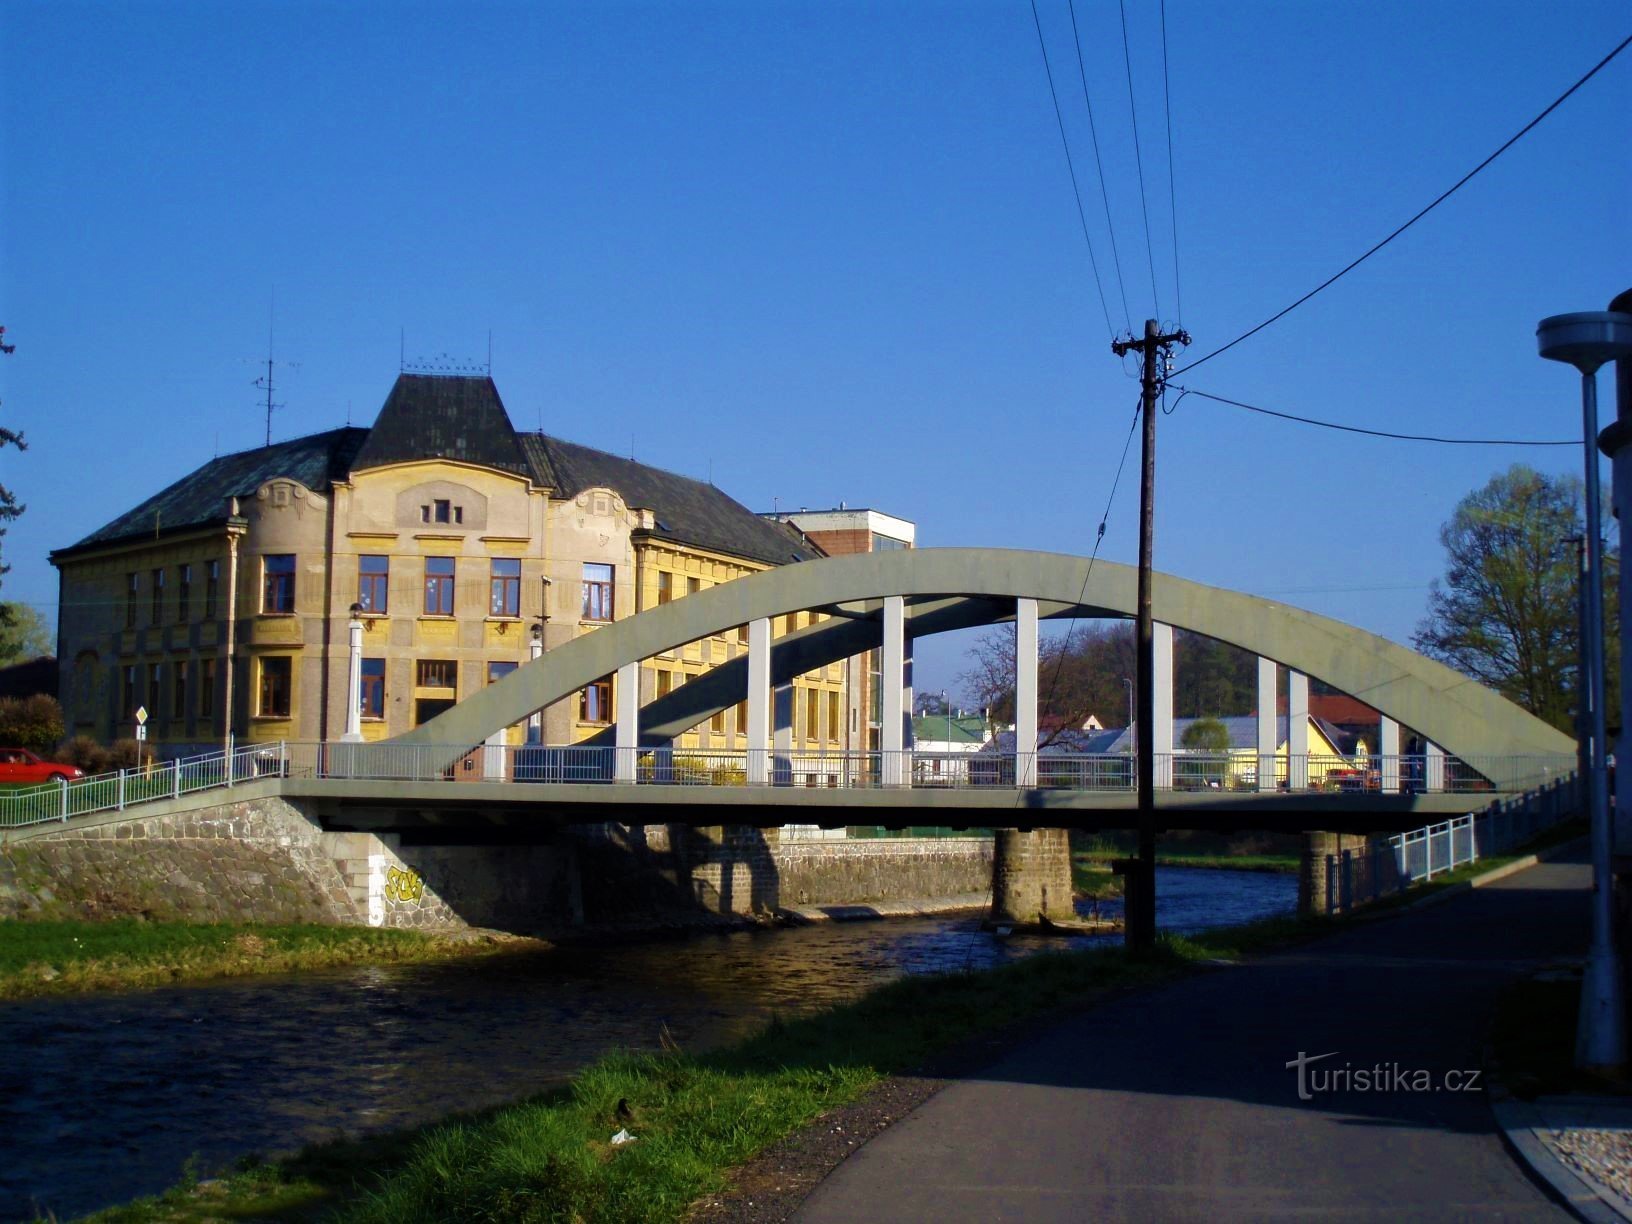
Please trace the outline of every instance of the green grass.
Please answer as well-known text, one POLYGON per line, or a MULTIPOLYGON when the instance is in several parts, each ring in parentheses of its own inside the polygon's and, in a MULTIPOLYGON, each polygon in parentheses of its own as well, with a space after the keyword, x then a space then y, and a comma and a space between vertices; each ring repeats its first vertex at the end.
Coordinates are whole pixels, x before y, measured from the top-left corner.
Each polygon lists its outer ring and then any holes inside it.
POLYGON ((481 948, 481 944, 456 942, 417 932, 359 927, 290 924, 155 922, 121 919, 104 921, 7 921, 0 924, 0 999, 118 987, 152 986, 178 980, 260 973, 274 973, 363 962, 402 962, 438 959, 481 948))

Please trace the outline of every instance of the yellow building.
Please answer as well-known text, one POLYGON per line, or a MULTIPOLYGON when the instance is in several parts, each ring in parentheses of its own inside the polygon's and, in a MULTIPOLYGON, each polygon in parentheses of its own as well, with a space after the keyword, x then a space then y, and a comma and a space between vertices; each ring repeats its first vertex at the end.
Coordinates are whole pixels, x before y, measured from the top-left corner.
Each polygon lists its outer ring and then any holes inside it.
MULTIPOLYGON (((364 737, 375 740, 407 731, 542 651, 635 612, 771 566, 822 555, 792 529, 760 518, 710 484, 542 434, 515 431, 490 377, 400 374, 372 428, 343 428, 215 459, 50 559, 59 569, 61 697, 71 731, 105 740, 132 735, 137 708, 147 710, 150 740, 170 755, 219 748, 230 731, 239 741, 336 740, 346 727, 348 621, 355 603, 365 627, 361 695, 364 737)), ((843 667, 836 665, 795 681, 795 748, 805 752, 838 751, 843 741, 843 667)), ((645 661, 641 675, 643 703, 746 650, 745 635, 728 633, 645 661)), ((541 714, 543 740, 566 745, 596 735, 612 720, 612 677, 541 714)), ((740 707, 686 733, 681 748, 732 750, 746 747, 740 707)))

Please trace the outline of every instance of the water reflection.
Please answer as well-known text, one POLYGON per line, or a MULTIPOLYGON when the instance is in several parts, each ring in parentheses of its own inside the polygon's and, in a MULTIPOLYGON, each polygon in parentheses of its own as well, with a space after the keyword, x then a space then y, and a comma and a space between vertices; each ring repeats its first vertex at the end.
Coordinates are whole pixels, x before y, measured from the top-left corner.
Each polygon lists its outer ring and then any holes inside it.
MULTIPOLYGON (((190 1153, 207 1169, 249 1152, 287 1151, 333 1135, 399 1127, 537 1092, 610 1047, 653 1047, 661 1023, 688 1049, 726 1042, 757 1029, 772 1012, 795 1015, 839 1002, 901 975, 989 967, 1059 946, 1046 939, 992 937, 970 915, 706 935, 608 946, 571 948, 449 965, 362 968, 125 994, 0 1004, 0 1133, 7 1137, 0 1169, 0 1219, 28 1218, 38 1208, 66 1216, 162 1189, 176 1179, 190 1153)), ((1261 873, 1165 870, 1158 872, 1162 926, 1182 931, 1290 911, 1295 903, 1295 879, 1261 873)))

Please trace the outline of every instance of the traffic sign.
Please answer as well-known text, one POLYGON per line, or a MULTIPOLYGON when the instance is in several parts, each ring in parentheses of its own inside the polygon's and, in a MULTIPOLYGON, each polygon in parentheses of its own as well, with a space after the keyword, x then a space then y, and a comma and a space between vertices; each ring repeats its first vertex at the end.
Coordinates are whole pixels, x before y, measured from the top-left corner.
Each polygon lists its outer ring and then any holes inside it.
POLYGON ((139 742, 144 742, 147 738, 146 728, 144 724, 138 724, 135 730, 135 739, 139 742))
POLYGON ((148 718, 148 714, 144 706, 139 706, 135 712, 134 717, 136 723, 139 728, 145 725, 148 718))

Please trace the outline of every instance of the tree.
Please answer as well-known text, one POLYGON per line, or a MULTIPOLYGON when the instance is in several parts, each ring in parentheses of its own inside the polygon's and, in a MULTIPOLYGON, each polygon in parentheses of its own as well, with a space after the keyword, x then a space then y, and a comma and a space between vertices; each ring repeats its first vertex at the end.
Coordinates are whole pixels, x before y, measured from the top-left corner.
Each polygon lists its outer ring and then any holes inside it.
POLYGON ((1181 745, 1188 750, 1210 752, 1228 752, 1232 745, 1229 731, 1225 724, 1217 718, 1203 717, 1195 720, 1187 726, 1181 737, 1181 745))
POLYGON ((62 711, 56 699, 47 695, 40 694, 24 698, 0 698, 0 742, 9 747, 22 747, 41 754, 49 752, 65 735, 62 711))
POLYGON ((0 602, 0 668, 54 653, 55 645, 51 629, 43 617, 30 605, 12 602, 0 602))
MULTIPOLYGON (((1416 648, 1490 687, 1561 730, 1572 730, 1578 685, 1578 560, 1576 546, 1583 533, 1583 482, 1570 476, 1550 477, 1516 464, 1464 498, 1439 533, 1447 554, 1447 575, 1430 586, 1427 614, 1412 637, 1416 648)), ((1606 651, 1611 688, 1605 710, 1617 710, 1618 601, 1614 598, 1618 548, 1605 549, 1606 651)))

